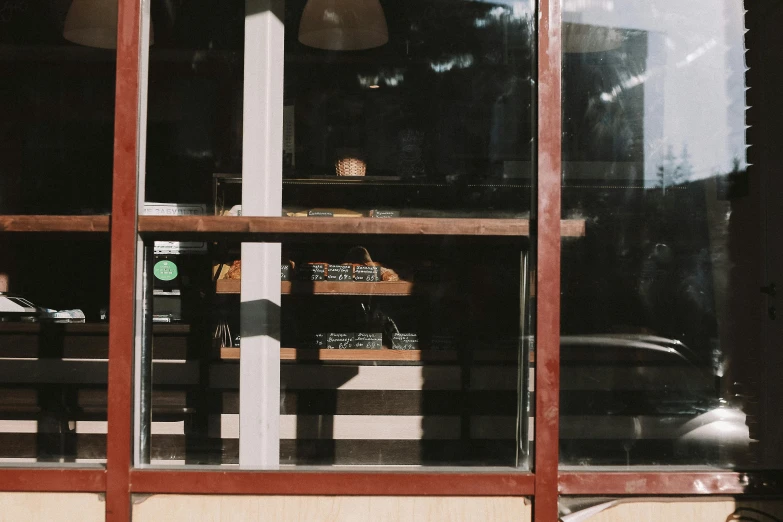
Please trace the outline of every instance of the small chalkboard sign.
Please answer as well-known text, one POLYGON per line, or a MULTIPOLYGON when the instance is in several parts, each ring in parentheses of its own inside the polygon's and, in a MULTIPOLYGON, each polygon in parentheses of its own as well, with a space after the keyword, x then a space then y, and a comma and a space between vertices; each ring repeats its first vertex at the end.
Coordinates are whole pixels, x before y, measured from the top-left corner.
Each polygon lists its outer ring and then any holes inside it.
POLYGON ((326 280, 327 265, 323 263, 309 263, 302 266, 298 271, 299 279, 307 281, 322 281, 326 280))
POLYGON ((329 264, 327 271, 327 281, 353 281, 353 267, 350 265, 333 265, 329 264))
POLYGON ((352 335, 351 349, 361 349, 378 350, 382 349, 382 333, 356 333, 352 335))
POLYGON ((375 209, 370 211, 369 216, 373 218, 385 219, 386 218, 393 218, 400 217, 400 210, 383 210, 375 209))
POLYGON ((356 281, 371 282, 379 282, 381 279, 381 272, 380 267, 376 266, 371 266, 359 265, 354 267, 354 278, 356 281))
POLYGON ((418 335, 414 333, 392 333, 392 344, 391 348, 394 350, 418 350, 419 346, 418 335))
POLYGON ((325 336, 325 345, 326 349, 350 349, 353 341, 353 334, 343 333, 326 333, 325 336))
POLYGON ((281 281, 290 281, 291 279, 291 265, 287 264, 281 264, 281 281))
POLYGON ((310 217, 334 217, 334 213, 332 211, 322 210, 309 210, 307 215, 310 217))

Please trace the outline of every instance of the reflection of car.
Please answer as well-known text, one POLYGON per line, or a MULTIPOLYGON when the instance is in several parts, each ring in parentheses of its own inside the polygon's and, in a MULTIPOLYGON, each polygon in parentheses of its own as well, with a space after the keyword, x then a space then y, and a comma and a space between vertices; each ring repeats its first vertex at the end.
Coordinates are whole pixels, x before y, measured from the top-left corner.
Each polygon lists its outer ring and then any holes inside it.
POLYGON ((38 316, 39 312, 37 308, 34 304, 23 298, 3 293, 0 293, 0 319, 24 319, 33 320, 38 316))
POLYGON ((83 312, 77 309, 71 310, 59 310, 61 311, 38 307, 28 300, 24 298, 3 293, 0 292, 0 321, 17 320, 35 322, 39 321, 61 323, 85 323, 85 316, 83 312))
POLYGON ((718 381, 707 362, 699 365, 690 350, 680 342, 655 336, 635 335, 586 335, 582 336, 563 336, 561 343, 561 461, 565 464, 579 465, 678 464, 716 464, 731 466, 747 451, 750 440, 743 412, 730 406, 721 399, 718 381))

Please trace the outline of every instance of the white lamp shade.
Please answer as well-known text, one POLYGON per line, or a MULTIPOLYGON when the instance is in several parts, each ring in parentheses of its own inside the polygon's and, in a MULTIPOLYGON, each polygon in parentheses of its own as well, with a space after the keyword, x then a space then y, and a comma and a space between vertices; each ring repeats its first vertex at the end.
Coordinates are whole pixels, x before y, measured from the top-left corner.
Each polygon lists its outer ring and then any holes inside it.
MULTIPOLYGON (((73 0, 65 19, 63 35, 66 40, 85 46, 107 49, 116 49, 117 37, 118 0, 73 0)), ((153 42, 153 36, 152 27, 150 27, 150 46, 153 42)))
POLYGON ((362 50, 381 46, 388 42, 388 30, 384 13, 378 0, 309 0, 304 8, 299 29, 299 40, 302 44, 316 48, 330 50, 362 50))
POLYGON ((603 52, 613 50, 619 48, 623 42, 623 36, 620 30, 608 27, 571 23, 563 23, 563 51, 567 53, 582 53, 603 52))

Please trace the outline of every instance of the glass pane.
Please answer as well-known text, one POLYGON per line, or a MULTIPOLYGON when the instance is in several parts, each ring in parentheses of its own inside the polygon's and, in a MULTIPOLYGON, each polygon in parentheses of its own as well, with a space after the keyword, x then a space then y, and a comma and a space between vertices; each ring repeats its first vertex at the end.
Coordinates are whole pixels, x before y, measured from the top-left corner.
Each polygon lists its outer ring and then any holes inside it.
MULTIPOLYGON (((248 247, 279 248, 225 240, 199 244, 158 242, 148 245, 144 365, 152 392, 141 394, 149 438, 140 440, 143 464, 243 464, 240 449, 257 441, 254 424, 240 433, 242 422, 259 403, 240 403, 244 391, 279 400, 280 442, 274 449, 281 465, 390 466, 453 465, 526 467, 527 461, 529 291, 529 227, 533 150, 533 13, 530 1, 476 2, 404 1, 333 4, 334 12, 320 0, 289 0, 281 13, 285 47, 270 51, 285 67, 263 83, 253 53, 259 13, 245 13, 241 1, 202 8, 151 5, 155 44, 150 50, 150 65, 145 214, 241 215, 243 201, 278 203, 281 215, 299 219, 308 239, 286 241, 276 256, 260 258, 242 254, 248 247), (406 227, 405 217, 519 218, 505 221, 428 221, 443 228, 441 235, 324 235, 311 217, 332 218, 337 225, 406 227), (254 342, 269 312, 280 329, 270 336, 281 357, 280 389, 264 389, 261 376, 241 374, 258 347, 254 342), (282 171, 272 172, 258 162, 258 129, 268 123, 283 131, 281 149, 264 154, 281 160, 282 171), (243 94, 276 100, 279 86, 280 114, 242 99, 243 94), (338 23, 341 38, 322 40, 319 25, 338 23), (165 392, 177 410, 165 416, 155 412, 165 392), (162 326, 179 331, 162 342, 158 331, 162 326), (262 286, 271 291, 261 299, 250 300, 262 286), (282 185, 282 205, 274 200, 282 185), (175 344, 179 351, 161 354, 175 344)), ((262 29, 275 35, 277 17, 262 29)))
POLYGON ((0 114, 0 214, 109 214, 111 203, 116 53, 117 5, 107 1, 105 6, 96 7, 88 0, 75 0, 71 2, 5 2, 0 10, 0 75, 3 79, 0 91, 4 100, 0 114))
MULTIPOLYGON (((327 1, 288 0, 286 8, 283 204, 288 215, 307 215, 319 209, 335 209, 348 215, 528 217, 530 196, 533 125, 532 110, 533 19, 530 1, 508 0, 496 2, 424 1, 369 2, 363 23, 387 31, 389 40, 383 45, 356 29, 345 29, 325 17, 327 1), (352 45, 367 49, 352 50, 352 45)), ((348 2, 333 15, 348 18, 354 2, 348 2)))
POLYGON ((613 2, 565 2, 563 37, 563 216, 586 218, 586 237, 564 241, 562 277, 561 463, 568 465, 709 465, 736 467, 751 465, 754 445, 739 384, 748 383, 745 362, 757 320, 752 307, 737 298, 757 286, 759 222, 747 211, 760 202, 749 186, 745 148, 745 107, 744 14, 742 1, 715 2, 703 0, 687 2, 617 0, 613 2))
MULTIPOLYGON (((214 206, 216 173, 240 173, 242 164, 242 102, 245 12, 245 0, 217 2, 169 2, 154 0, 150 4, 150 35, 146 132, 144 214, 162 216, 212 214, 214 206)), ((222 386, 210 378, 210 367, 220 357, 213 337, 232 312, 216 294, 211 272, 211 257, 205 242, 164 242, 156 242, 147 252, 148 271, 143 295, 146 305, 142 349, 141 395, 138 399, 142 437, 137 442, 143 463, 164 465, 236 463, 239 441, 221 437, 220 418, 224 403, 222 386)))
POLYGON ((109 242, 107 237, 91 239, 50 239, 7 237, 0 238, 0 465, 28 463, 103 463, 106 457, 107 384, 109 277, 109 242))
MULTIPOLYGON (((242 158, 242 98, 244 43, 244 0, 229 0, 222 2, 168 2, 153 0, 151 4, 151 45, 149 49, 149 73, 147 107, 146 186, 145 201, 194 205, 178 210, 180 214, 204 213, 214 205, 213 173, 241 172, 242 158)), ((154 208, 147 213, 170 215, 176 213, 173 206, 167 209, 154 208)))
MULTIPOLYGON (((292 272, 290 290, 283 288, 281 345, 295 361, 283 363, 281 377, 281 463, 301 465, 411 465, 526 466, 526 409, 524 345, 528 241, 467 237, 421 240, 385 237, 326 237, 283 245, 282 262, 292 272)), ((290 217, 328 216, 338 219, 429 217, 529 217, 532 175, 533 11, 530 1, 444 2, 417 1, 332 3, 315 0, 286 1, 284 95, 283 212, 290 217), (352 27, 351 16, 360 17, 362 27, 352 27)))
MULTIPOLYGON (((332 50, 303 44, 301 35, 324 2, 313 2, 305 20, 305 0, 289 0, 285 8, 285 75, 283 159, 283 215, 527 217, 530 209, 531 161, 533 151, 532 82, 533 20, 529 1, 473 2, 383 2, 366 23, 383 22, 389 42, 363 50, 332 50)), ((150 52, 146 202, 200 203, 221 216, 241 214, 242 114, 244 4, 233 0, 214 5, 185 4, 169 9, 160 2, 152 2, 152 27, 155 42, 150 52)))
MULTIPOLYGON (((526 466, 527 444, 519 438, 527 423, 527 396, 521 376, 528 374, 521 334, 527 327, 523 278, 527 278, 527 241, 516 239, 463 238, 458 240, 396 241, 365 238, 360 248, 353 239, 329 237, 319 241, 284 244, 281 271, 282 314, 281 318, 280 461, 282 465, 449 465, 526 466), (370 254, 378 265, 369 267, 354 257, 370 254)), ((242 267, 238 243, 211 243, 208 255, 154 255, 152 263, 152 319, 153 346, 149 462, 153 464, 239 464, 240 384, 240 291, 242 267)))

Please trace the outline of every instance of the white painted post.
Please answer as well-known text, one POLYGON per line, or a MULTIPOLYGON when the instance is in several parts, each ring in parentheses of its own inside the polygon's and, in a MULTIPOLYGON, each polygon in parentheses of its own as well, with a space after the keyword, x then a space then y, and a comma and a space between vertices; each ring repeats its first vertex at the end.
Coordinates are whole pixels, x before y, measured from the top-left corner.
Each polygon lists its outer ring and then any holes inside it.
MULTIPOLYGON (((240 323, 241 345, 240 370, 240 440, 239 463, 241 469, 277 469, 279 465, 280 330, 280 244, 243 243, 241 253, 242 265, 240 323)), ((246 0, 243 119, 242 213, 246 216, 280 216, 282 211, 283 94, 284 52, 284 0, 246 0)))

